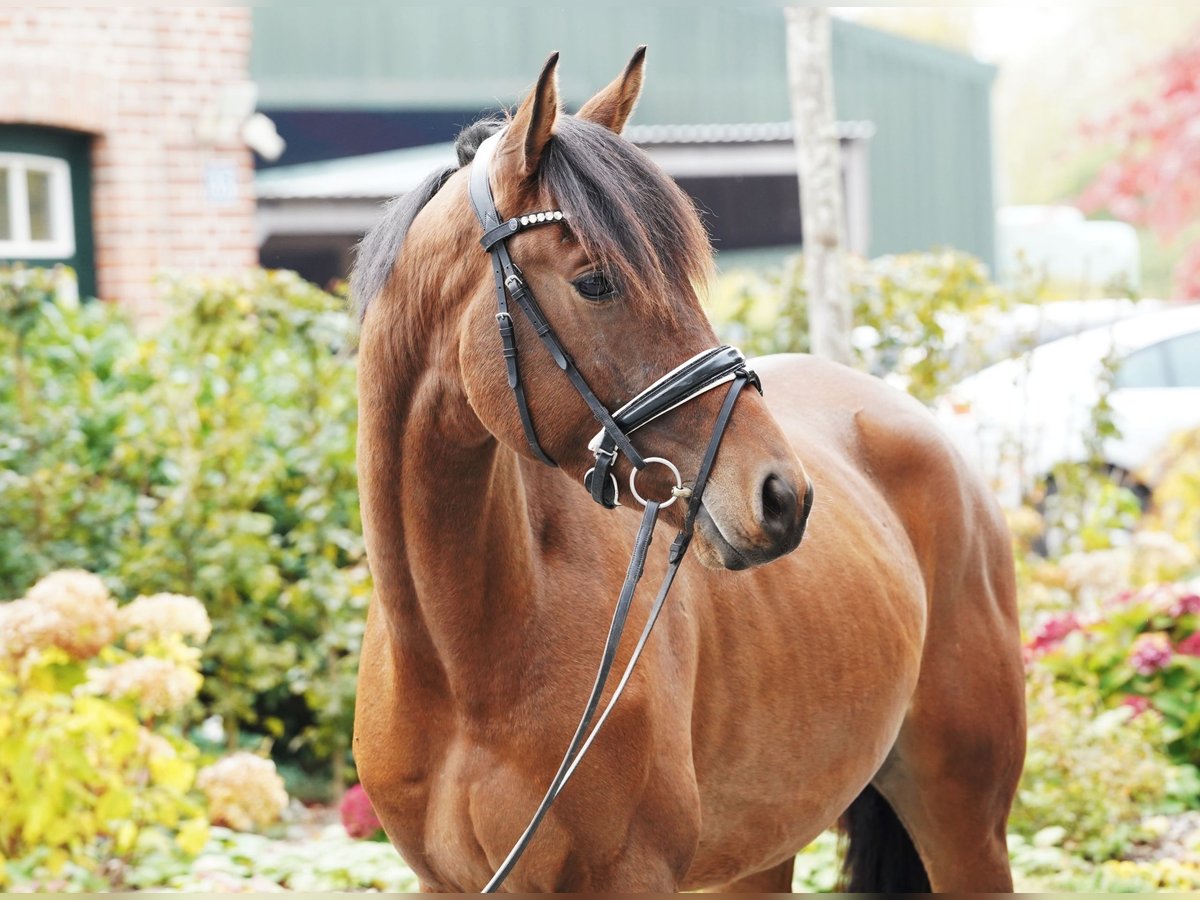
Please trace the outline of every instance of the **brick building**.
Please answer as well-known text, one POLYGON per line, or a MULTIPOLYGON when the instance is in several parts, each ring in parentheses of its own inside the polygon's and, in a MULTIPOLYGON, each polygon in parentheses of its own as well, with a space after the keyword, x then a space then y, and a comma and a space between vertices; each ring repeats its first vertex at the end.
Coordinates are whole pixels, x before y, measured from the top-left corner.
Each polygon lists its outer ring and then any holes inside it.
POLYGON ((252 157, 240 134, 254 107, 255 89, 248 75, 251 40, 250 9, 243 7, 31 7, 0 7, 0 262, 19 260, 35 264, 70 263, 79 272, 80 292, 118 301, 140 317, 161 313, 158 276, 176 274, 217 274, 257 264, 252 157))

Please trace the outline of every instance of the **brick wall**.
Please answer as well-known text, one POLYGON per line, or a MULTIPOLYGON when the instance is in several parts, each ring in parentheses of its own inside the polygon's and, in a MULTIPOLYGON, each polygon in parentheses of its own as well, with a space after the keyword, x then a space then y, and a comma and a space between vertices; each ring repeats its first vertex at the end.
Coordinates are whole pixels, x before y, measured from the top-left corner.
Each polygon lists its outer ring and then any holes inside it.
POLYGON ((56 126, 92 133, 93 200, 98 294, 128 306, 138 316, 153 317, 162 313, 162 277, 178 274, 218 274, 257 264, 251 153, 241 142, 235 112, 247 91, 251 30, 250 10, 244 7, 0 7, 0 123, 56 126))

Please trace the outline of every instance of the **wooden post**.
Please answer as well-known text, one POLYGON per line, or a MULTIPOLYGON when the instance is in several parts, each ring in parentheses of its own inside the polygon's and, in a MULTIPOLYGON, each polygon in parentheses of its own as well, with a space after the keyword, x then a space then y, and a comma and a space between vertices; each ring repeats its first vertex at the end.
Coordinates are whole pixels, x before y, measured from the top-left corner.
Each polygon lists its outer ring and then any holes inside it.
POLYGON ((789 84, 801 199, 805 286, 807 297, 811 353, 847 364, 851 362, 852 311, 844 260, 844 215, 839 143, 836 128, 832 83, 830 16, 826 7, 790 6, 786 8, 789 84))

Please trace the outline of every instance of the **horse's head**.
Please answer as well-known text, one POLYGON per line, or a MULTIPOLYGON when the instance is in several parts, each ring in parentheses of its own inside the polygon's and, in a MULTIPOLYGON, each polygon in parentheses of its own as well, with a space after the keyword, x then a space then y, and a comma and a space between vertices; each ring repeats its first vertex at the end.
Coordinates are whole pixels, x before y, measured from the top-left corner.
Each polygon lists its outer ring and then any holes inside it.
MULTIPOLYGON (((473 125, 459 140, 460 159, 466 164, 483 138, 504 130, 473 165, 490 164, 489 183, 501 219, 530 212, 562 210, 563 220, 512 234, 506 247, 561 343, 603 405, 612 411, 683 361, 718 343, 697 296, 710 275, 712 251, 691 200, 642 152, 619 135, 640 93, 645 48, 639 49, 623 73, 572 116, 560 111, 556 76, 557 54, 548 60, 535 87, 509 122, 473 125)), ((697 517, 694 548, 707 566, 738 569, 767 562, 797 547, 803 534, 811 496, 803 467, 755 390, 744 390, 737 401, 697 517)), ((451 178, 414 222, 407 242, 440 245, 447 303, 456 303, 453 330, 459 376, 471 409, 486 431, 517 453, 534 457, 510 387, 497 329, 496 286, 488 256, 478 243, 482 231, 468 200, 469 171, 451 178)), ((513 303, 521 383, 538 445, 578 484, 595 462, 587 446, 599 428, 592 412, 513 303)), ((726 392, 718 389, 682 405, 640 428, 631 438, 642 456, 672 460, 687 483, 695 478, 726 392)), ((651 465, 637 478, 641 495, 667 499, 673 482, 665 466, 651 465)), ((633 503, 626 489, 631 463, 621 454, 614 469, 624 505, 633 503)), ((664 512, 681 522, 684 503, 664 512)))

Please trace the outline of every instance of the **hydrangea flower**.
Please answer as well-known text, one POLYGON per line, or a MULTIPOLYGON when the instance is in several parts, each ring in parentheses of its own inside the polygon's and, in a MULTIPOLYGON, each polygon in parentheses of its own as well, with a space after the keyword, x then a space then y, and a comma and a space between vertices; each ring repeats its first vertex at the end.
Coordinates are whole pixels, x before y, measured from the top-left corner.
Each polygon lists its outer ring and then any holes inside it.
POLYGON ((1133 555, 1128 547, 1118 547, 1104 550, 1071 553, 1064 556, 1059 563, 1067 586, 1073 590, 1102 597, 1115 585, 1129 582, 1133 555))
POLYGON ((1141 695, 1127 694, 1119 705, 1133 709, 1133 719, 1154 707, 1149 698, 1141 695))
POLYGON ((34 603, 27 599, 21 599, 0 605, 0 660, 19 660, 31 651, 53 646, 55 635, 63 630, 64 624, 61 616, 56 610, 34 603))
POLYGON ((104 584, 96 575, 80 570, 67 570, 53 573, 40 580, 30 589, 25 598, 0 606, 0 658, 18 659, 34 650, 59 647, 75 659, 90 659, 115 638, 117 607, 104 584))
POLYGON ((170 593, 160 593, 148 596, 141 596, 118 610, 118 627, 124 638, 125 645, 135 652, 151 642, 175 635, 203 643, 211 632, 211 623, 203 604, 194 597, 170 593))
POLYGON ((1174 618, 1178 618, 1184 615, 1191 614, 1200 614, 1200 594, 1193 592, 1189 592, 1177 598, 1169 610, 1170 615, 1174 618))
POLYGON ((210 822, 240 831, 247 831, 267 826, 278 820, 288 803, 288 795, 273 761, 242 751, 230 755, 200 771, 195 784, 205 793, 208 802, 210 822))
POLYGON ((1135 670, 1143 676, 1150 676, 1164 668, 1170 663, 1172 656, 1172 649, 1170 641, 1166 634, 1156 632, 1139 635, 1131 647, 1129 659, 1135 670))
POLYGON ((89 674, 89 685, 94 692, 118 699, 132 697, 149 715, 160 715, 180 709, 195 698, 203 682, 202 676, 193 669, 159 657, 143 657, 127 661, 106 669, 93 669, 89 674))
POLYGON ((358 839, 364 839, 372 837, 380 830, 382 826, 364 789, 360 784, 352 786, 344 795, 340 807, 340 814, 343 825, 349 836, 358 839))
POLYGON ((1047 618, 1036 628, 1032 637, 1027 646, 1032 652, 1037 653, 1043 652, 1055 646, 1072 633, 1082 628, 1082 624, 1074 611, 1047 618))

